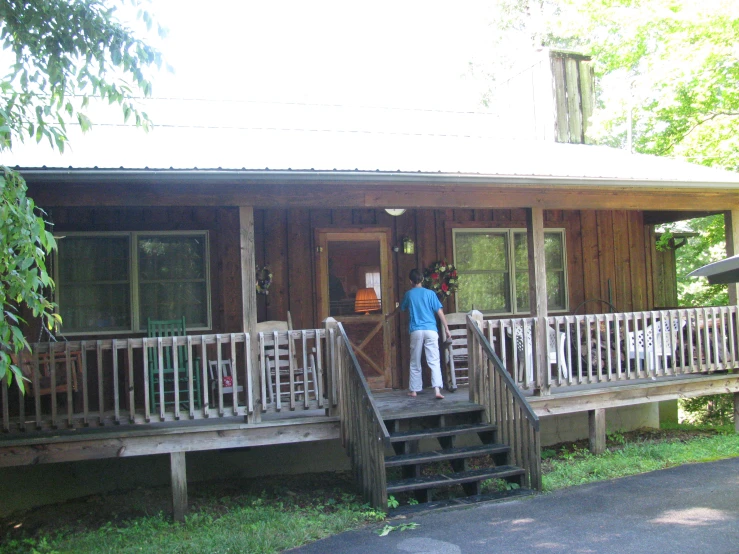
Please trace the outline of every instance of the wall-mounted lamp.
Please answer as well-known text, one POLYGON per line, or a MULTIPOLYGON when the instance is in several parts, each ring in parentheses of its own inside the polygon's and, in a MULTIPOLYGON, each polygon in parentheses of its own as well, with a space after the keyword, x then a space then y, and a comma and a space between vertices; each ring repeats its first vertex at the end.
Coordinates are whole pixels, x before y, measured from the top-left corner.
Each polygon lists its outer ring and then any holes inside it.
POLYGON ((394 209, 388 208, 384 210, 390 215, 393 216, 399 216, 405 213, 406 209, 394 209))
POLYGON ((403 253, 411 255, 415 253, 415 244, 413 240, 409 237, 404 237, 403 240, 403 253))

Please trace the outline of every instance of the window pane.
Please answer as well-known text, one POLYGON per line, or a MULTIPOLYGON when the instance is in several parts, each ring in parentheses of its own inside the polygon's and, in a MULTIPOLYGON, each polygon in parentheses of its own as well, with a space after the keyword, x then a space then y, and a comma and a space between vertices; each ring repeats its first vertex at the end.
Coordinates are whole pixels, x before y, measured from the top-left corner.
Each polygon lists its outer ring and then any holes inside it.
MULTIPOLYGON (((566 291, 564 285, 564 264, 563 235, 559 232, 546 232, 545 237, 545 264, 547 280, 548 310, 560 310, 566 308, 566 291)), ((515 272, 516 294, 515 312, 529 312, 528 277, 527 238, 526 233, 516 232, 514 236, 514 255, 516 262, 515 272)))
POLYGON ((526 312, 530 311, 529 304, 529 276, 526 270, 517 272, 515 276, 516 292, 516 312, 526 312))
POLYGON ((497 233, 471 233, 457 233, 455 242, 457 269, 461 271, 491 270, 502 271, 507 271, 508 257, 507 239, 505 234, 497 233))
POLYGON ((139 284, 139 301, 141 318, 140 323, 141 329, 146 329, 148 318, 159 320, 179 319, 184 315, 187 327, 207 327, 208 323, 207 314, 207 299, 205 282, 171 282, 167 283, 159 283, 139 284))
POLYGON ((459 289, 456 294, 458 311, 466 312, 474 309, 485 312, 510 312, 509 286, 508 273, 485 273, 483 274, 459 274, 459 289))
POLYGON ((545 233, 545 263, 547 271, 552 270, 558 270, 563 268, 563 260, 562 235, 559 233, 545 233))
POLYGON ((561 310, 566 308, 566 295, 564 273, 563 271, 554 271, 552 272, 547 272, 547 292, 548 310, 561 310))
POLYGON ((142 329, 146 329, 148 318, 157 319, 177 319, 185 316, 187 327, 208 327, 208 301, 205 235, 174 235, 172 236, 139 236, 137 250, 138 258, 139 324, 142 329))
POLYGON ((528 246, 526 233, 514 233, 514 256, 516 269, 521 269, 526 270, 528 267, 528 246))
POLYGON ((139 275, 142 281, 151 281, 181 279, 204 279, 205 273, 205 236, 139 237, 138 246, 139 275))
POLYGON ((83 237, 69 236, 59 241, 58 259, 59 269, 58 295, 60 312, 63 323, 62 332, 77 332, 114 331, 131 329, 129 266, 129 240, 128 236, 118 237, 83 237))

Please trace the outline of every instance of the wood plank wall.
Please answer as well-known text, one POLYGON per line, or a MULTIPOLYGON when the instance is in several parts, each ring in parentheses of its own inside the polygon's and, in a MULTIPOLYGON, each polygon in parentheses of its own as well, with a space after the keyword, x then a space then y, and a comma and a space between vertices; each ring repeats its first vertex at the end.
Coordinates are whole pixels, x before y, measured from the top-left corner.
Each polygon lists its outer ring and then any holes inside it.
MULTIPOLYGON (((318 327, 315 288, 315 229, 330 227, 374 226, 392 229, 392 245, 401 247, 401 252, 392 254, 394 301, 400 301, 408 288, 407 275, 413 267, 422 268, 441 258, 453 260, 452 229, 456 227, 525 227, 525 211, 521 209, 466 209, 410 210, 400 217, 392 217, 383 210, 365 209, 255 209, 255 244, 257 264, 269 266, 274 275, 269 295, 257 297, 258 320, 284 320, 289 309, 295 329, 318 327), (416 255, 402 255, 402 240, 407 235, 416 243, 416 255)), ((650 228, 644 226, 642 212, 622 211, 572 211, 550 210, 545 212, 545 226, 566 229, 566 239, 570 312, 578 308, 578 313, 608 312, 608 305, 599 301, 610 299, 618 311, 642 310, 652 306, 654 297, 654 235, 650 228)), ((127 231, 208 230, 210 235, 213 332, 241 331, 241 304, 239 254, 238 207, 179 207, 175 208, 48 208, 56 235, 74 231, 127 231)), ((401 314, 391 321, 396 368, 408 367, 407 315, 401 314)), ((398 369, 393 379, 393 387, 407 387, 407 372, 398 369)), ((454 303, 447 301, 445 311, 454 311, 454 303)))
MULTIPOLYGON (((452 231, 453 227, 525 227, 525 211, 521 209, 503 210, 475 209, 410 210, 400 217, 392 217, 382 210, 363 209, 257 210, 255 235, 258 264, 268 263, 275 277, 269 295, 258 297, 258 320, 283 320, 290 310, 295 329, 319 326, 315 301, 315 229, 329 227, 373 226, 390 228, 393 236, 392 244, 402 248, 402 238, 408 235, 416 244, 416 255, 393 254, 394 300, 399 302, 407 288, 407 275, 413 267, 422 268, 441 258, 453 260, 452 231)), ((641 212, 624 211, 570 211, 552 210, 545 212, 545 226, 552 228, 565 228, 566 238, 570 313, 578 307, 578 314, 609 312, 608 299, 620 311, 648 309, 652 298, 652 236, 644 226, 641 212)), ((404 368, 408 365, 407 316, 400 313, 395 320, 392 340, 397 367, 404 368)), ((407 386, 405 371, 398 371, 392 380, 395 387, 407 386)), ((444 307, 447 312, 455 311, 453 303, 448 301, 444 307)))

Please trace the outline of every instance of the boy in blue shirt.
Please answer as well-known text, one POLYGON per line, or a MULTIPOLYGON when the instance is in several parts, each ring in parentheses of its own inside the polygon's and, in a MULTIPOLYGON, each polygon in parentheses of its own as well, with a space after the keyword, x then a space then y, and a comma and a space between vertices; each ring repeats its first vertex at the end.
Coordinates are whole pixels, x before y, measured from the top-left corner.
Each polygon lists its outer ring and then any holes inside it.
POLYGON ((400 307, 402 311, 409 311, 410 321, 409 327, 410 337, 410 367, 409 390, 408 396, 415 398, 422 388, 421 352, 425 349, 427 362, 431 370, 432 384, 435 390, 435 396, 438 400, 444 398, 440 391, 443 385, 441 373, 437 326, 434 314, 437 314, 446 331, 447 336, 451 336, 441 303, 434 292, 423 287, 423 274, 419 269, 414 269, 409 273, 409 278, 413 286, 405 295, 400 307))

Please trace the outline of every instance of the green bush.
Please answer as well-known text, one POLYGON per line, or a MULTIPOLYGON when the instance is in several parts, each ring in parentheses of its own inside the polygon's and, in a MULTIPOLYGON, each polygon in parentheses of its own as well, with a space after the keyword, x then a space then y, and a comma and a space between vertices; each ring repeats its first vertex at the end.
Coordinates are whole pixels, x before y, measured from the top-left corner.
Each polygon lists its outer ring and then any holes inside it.
POLYGON ((727 425, 733 422, 733 394, 722 394, 720 395, 713 395, 679 400, 679 405, 684 414, 687 421, 694 424, 707 425, 727 425))

